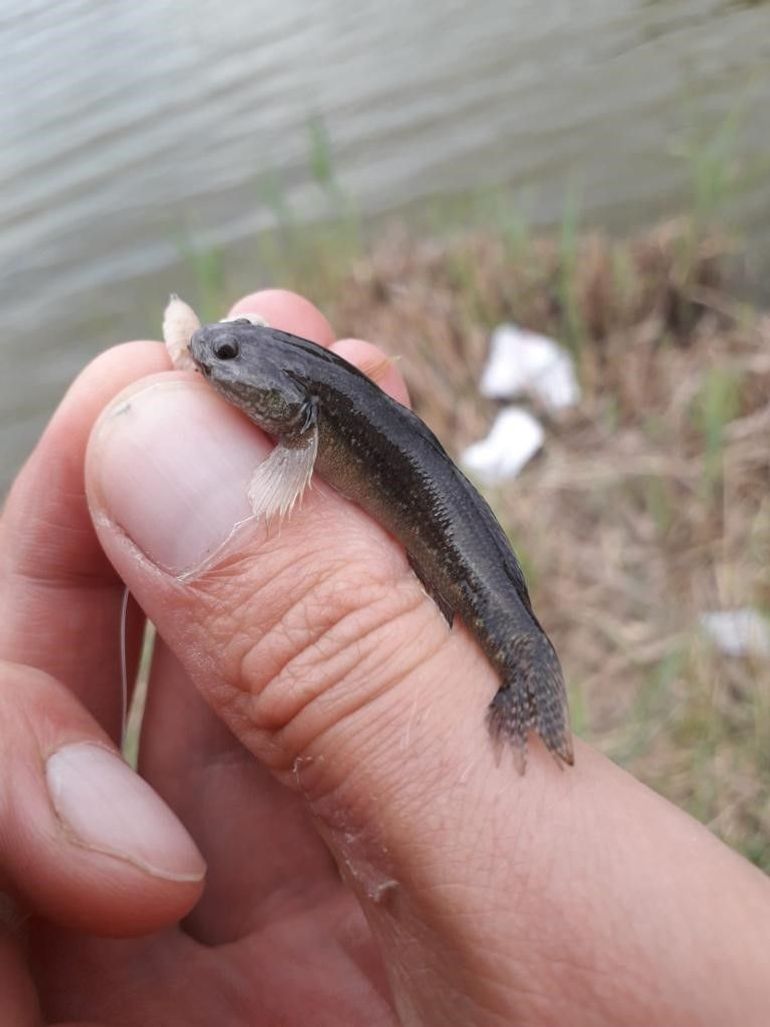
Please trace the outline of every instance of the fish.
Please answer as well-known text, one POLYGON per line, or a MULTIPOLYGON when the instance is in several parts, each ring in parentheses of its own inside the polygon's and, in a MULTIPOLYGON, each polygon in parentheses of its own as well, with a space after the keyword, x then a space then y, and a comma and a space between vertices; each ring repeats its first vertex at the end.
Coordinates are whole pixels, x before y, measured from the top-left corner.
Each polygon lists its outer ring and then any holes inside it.
POLYGON ((191 360, 213 388, 275 440, 274 450, 256 470, 247 494, 255 517, 286 517, 302 496, 314 473, 371 516, 403 546, 410 566, 451 629, 458 614, 500 677, 500 684, 489 705, 486 718, 489 732, 498 749, 509 742, 521 774, 526 768, 528 737, 534 731, 560 765, 573 765, 574 757, 565 684, 558 654, 534 612, 522 569, 508 538, 487 502, 452 460, 436 436, 415 413, 386 394, 376 383, 339 355, 308 340, 244 317, 198 327, 188 341, 191 360))

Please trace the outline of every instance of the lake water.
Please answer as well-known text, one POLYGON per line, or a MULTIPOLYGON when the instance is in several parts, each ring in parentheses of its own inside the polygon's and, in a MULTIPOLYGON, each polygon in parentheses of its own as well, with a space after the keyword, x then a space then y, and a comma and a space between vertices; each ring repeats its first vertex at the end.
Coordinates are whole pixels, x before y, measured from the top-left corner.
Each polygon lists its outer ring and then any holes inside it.
POLYGON ((0 301, 4 323, 0 385, 0 494, 68 382, 94 353, 123 338, 154 334, 169 290, 190 281, 184 247, 233 244, 271 224, 275 214, 265 202, 267 183, 279 182, 286 201, 304 218, 318 217, 324 207, 308 167, 308 118, 319 115, 330 133, 338 182, 365 216, 411 207, 423 197, 487 186, 510 185, 525 218, 540 226, 560 221, 567 194, 578 195, 584 219, 622 229, 691 206, 689 184, 694 162, 681 155, 696 141, 722 131, 744 179, 727 207, 731 223, 745 235, 757 285, 770 269, 770 5, 696 0, 439 0, 372 2, 273 0, 150 0, 128 3, 80 0, 46 3, 6 0, 0 8, 0 183, 0 301))

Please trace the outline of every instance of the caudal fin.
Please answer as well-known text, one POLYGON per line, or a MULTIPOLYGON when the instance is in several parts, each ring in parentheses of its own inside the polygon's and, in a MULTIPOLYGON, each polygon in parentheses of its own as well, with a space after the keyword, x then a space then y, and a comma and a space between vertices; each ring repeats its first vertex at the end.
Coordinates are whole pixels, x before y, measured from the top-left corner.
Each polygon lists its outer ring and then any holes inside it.
POLYGON ((535 628, 512 639, 504 656, 504 682, 494 697, 488 709, 488 724, 491 735, 496 742, 509 741, 513 746, 517 768, 522 774, 526 767, 527 741, 530 731, 536 732, 559 763, 572 765, 574 760, 565 685, 559 661, 553 646, 543 632, 535 628))

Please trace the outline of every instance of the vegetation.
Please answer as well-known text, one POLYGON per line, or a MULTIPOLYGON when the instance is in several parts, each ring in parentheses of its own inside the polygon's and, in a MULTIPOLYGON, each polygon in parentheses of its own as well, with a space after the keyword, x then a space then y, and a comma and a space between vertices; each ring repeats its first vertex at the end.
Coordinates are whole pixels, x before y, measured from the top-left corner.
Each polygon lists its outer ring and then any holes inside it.
POLYGON ((528 569, 539 613, 558 645, 570 682, 577 730, 616 760, 707 823, 751 858, 770 870, 770 661, 721 657, 698 630, 699 614, 708 610, 747 606, 770 612, 770 320, 736 318, 722 289, 720 249, 712 240, 703 240, 683 278, 677 254, 692 226, 677 221, 630 243, 613 243, 597 235, 578 239, 570 284, 575 308, 565 309, 563 248, 559 242, 532 242, 525 259, 510 260, 503 243, 485 233, 438 244, 395 235, 359 263, 329 309, 340 332, 373 338, 400 354, 416 407, 454 452, 485 433, 496 409, 478 396, 477 383, 491 325, 509 319, 564 340, 575 322, 583 326, 577 361, 584 394, 580 408, 558 420, 549 419, 545 452, 516 480, 490 497, 528 569))

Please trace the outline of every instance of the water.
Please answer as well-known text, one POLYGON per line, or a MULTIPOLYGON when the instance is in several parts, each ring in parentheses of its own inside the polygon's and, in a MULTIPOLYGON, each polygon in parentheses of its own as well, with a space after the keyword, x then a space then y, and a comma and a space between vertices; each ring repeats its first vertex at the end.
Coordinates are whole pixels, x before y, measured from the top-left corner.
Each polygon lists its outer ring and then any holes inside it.
POLYGON ((118 340, 154 333, 169 290, 191 280, 183 250, 190 240, 203 247, 233 243, 271 224, 274 216, 264 200, 267 184, 279 182, 287 200, 303 217, 317 217, 323 206, 308 167, 308 117, 320 114, 332 138, 336 175, 363 215, 397 211, 437 193, 509 183, 527 219, 543 226, 560 221, 567 193, 578 194, 585 219, 624 228, 691 206, 688 183, 694 163, 675 154, 696 133, 706 137, 728 121, 736 126, 733 152, 747 175, 728 207, 732 224, 745 233, 757 282, 770 267, 770 182, 767 141, 770 136, 770 6, 701 0, 437 0, 380 2, 236 0, 148 0, 124 5, 82 0, 46 3, 6 0, 0 11, 0 130, 1 134, 0 300, 4 323, 0 393, 0 492, 6 486, 67 383, 93 354, 118 340))

